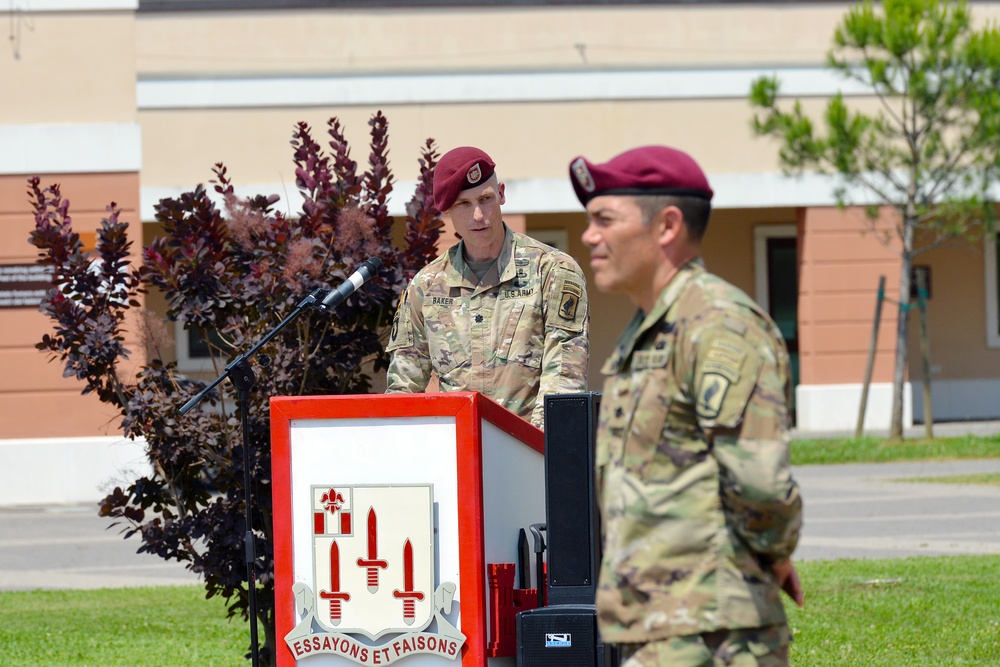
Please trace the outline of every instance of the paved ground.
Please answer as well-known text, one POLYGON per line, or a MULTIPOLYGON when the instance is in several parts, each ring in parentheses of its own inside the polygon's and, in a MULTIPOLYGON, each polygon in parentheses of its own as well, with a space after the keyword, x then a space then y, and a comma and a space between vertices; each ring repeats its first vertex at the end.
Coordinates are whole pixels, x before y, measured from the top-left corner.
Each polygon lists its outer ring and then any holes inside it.
POLYGON ((140 544, 136 536, 125 541, 116 528, 107 529, 110 520, 97 516, 97 504, 44 508, 0 508, 0 590, 94 588, 183 584, 197 582, 197 578, 180 564, 167 562, 153 555, 135 553, 140 544))
POLYGON ((805 503, 805 526, 795 559, 888 558, 927 555, 1000 553, 1000 487, 989 486, 902 482, 897 480, 1000 471, 1000 460, 950 462, 866 464, 797 467, 794 473, 801 486, 805 503))
MULTIPOLYGON (((949 554, 1000 553, 1000 487, 899 482, 894 479, 1000 471, 999 460, 930 463, 904 463, 798 467, 795 471, 805 498, 805 527, 796 559, 878 558, 949 554)), ((97 505, 43 508, 0 508, 0 590, 94 588, 197 583, 197 578, 179 563, 169 563, 148 554, 135 554, 140 542, 135 537, 125 541, 115 529, 107 530, 108 520, 97 516, 97 505)), ((935 430, 937 436, 967 432, 1000 433, 1000 422, 940 425, 935 430)), ((923 427, 918 427, 907 433, 916 437, 923 427)))
MULTIPOLYGON (((957 421, 932 424, 932 432, 935 437, 946 437, 966 435, 991 435, 1000 433, 1000 421, 957 421)), ((801 432, 793 428, 790 435, 792 439, 803 438, 853 437, 855 430, 845 431, 817 432, 801 432)), ((904 429, 905 438, 921 438, 926 436, 926 425, 920 424, 904 429)), ((866 436, 887 437, 889 429, 868 429, 862 435, 866 436)))
MULTIPOLYGON (((805 502, 805 528, 796 555, 796 559, 877 558, 978 553, 1000 553, 1000 487, 990 486, 902 483, 902 479, 1000 471, 1000 460, 983 461, 868 464, 798 467, 794 473, 802 488, 805 502)), ((1000 433, 1000 421, 948 422, 932 425, 935 437, 959 436, 964 434, 989 435, 1000 433)), ((904 431, 907 439, 926 436, 926 426, 917 425, 904 431)), ((854 433, 795 433, 791 437, 821 437, 850 435, 854 433)), ((887 436, 887 431, 869 431, 864 435, 887 436)))

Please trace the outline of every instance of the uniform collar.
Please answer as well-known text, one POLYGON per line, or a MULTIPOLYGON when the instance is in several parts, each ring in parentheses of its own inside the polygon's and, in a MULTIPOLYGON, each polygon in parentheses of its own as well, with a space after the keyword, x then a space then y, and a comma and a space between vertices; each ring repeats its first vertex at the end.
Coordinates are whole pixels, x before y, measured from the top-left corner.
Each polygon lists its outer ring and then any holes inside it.
POLYGON ((503 222, 505 231, 503 243, 500 254, 495 264, 484 276, 481 283, 465 261, 464 254, 464 241, 459 242, 449 250, 449 256, 451 267, 447 281, 449 287, 463 287, 472 289, 492 287, 502 282, 513 278, 517 274, 512 260, 514 253, 514 232, 503 222))
POLYGON ((661 291, 654 306, 647 315, 638 309, 619 338, 614 350, 602 369, 602 374, 612 375, 621 371, 644 334, 662 320, 680 297, 691 280, 705 271, 703 260, 698 257, 679 269, 677 273, 661 291))

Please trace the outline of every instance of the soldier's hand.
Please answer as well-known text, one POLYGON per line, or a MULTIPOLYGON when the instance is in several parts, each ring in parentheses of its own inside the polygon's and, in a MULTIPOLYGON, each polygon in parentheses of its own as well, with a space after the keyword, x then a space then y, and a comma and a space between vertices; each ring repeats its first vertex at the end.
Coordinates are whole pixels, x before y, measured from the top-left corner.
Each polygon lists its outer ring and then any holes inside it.
POLYGON ((799 577, 795 568, 791 560, 787 559, 772 564, 772 569, 782 590, 801 608, 804 604, 804 595, 799 577))

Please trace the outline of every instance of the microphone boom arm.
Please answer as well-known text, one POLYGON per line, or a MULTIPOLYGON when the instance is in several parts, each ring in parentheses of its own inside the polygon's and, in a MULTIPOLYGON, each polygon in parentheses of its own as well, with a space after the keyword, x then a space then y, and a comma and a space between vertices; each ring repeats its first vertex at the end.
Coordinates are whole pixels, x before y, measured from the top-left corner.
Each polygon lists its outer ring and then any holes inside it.
MULTIPOLYGON (((180 408, 180 415, 186 414, 227 377, 232 379, 237 388, 241 388, 233 374, 233 370, 239 370, 243 375, 252 374, 248 362, 260 348, 270 340, 305 309, 312 307, 328 310, 337 306, 375 276, 382 267, 382 260, 377 257, 371 257, 364 262, 353 274, 338 287, 329 291, 316 289, 301 301, 292 312, 248 351, 238 356, 227 365, 224 372, 180 408)), ((249 386, 253 386, 253 379, 249 378, 249 386)))
POLYGON ((305 310, 312 307, 317 307, 321 296, 325 295, 325 290, 316 289, 301 301, 292 312, 286 317, 273 329, 245 353, 239 355, 226 366, 224 372, 192 398, 179 409, 179 414, 184 415, 192 409, 212 390, 224 380, 231 375, 233 371, 253 357, 256 352, 268 342, 288 324, 305 310))

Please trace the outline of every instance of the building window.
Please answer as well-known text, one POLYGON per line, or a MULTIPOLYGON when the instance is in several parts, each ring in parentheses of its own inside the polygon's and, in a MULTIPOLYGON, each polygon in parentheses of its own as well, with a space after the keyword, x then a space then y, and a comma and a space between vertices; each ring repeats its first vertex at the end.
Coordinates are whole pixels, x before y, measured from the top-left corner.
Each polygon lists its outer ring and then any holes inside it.
MULTIPOLYGON (((798 332, 798 254, 796 225, 759 225, 754 228, 755 246, 754 255, 756 300, 771 316, 777 325, 785 341, 790 359, 793 388, 798 386, 800 377, 800 362, 798 332)), ((794 415, 794 393, 792 410, 794 415)))
POLYGON ((985 264, 986 321, 987 325, 987 348, 1000 348, 1000 237, 993 239, 986 239, 984 256, 985 264))
POLYGON ((186 372, 211 371, 217 370, 212 361, 213 348, 217 357, 216 362, 220 371, 229 360, 228 346, 216 330, 209 332, 207 336, 202 330, 194 327, 186 328, 183 323, 178 321, 175 325, 175 335, 178 369, 186 372), (220 356, 219 349, 224 350, 220 356))
POLYGON ((550 246, 567 253, 569 252, 569 247, 567 230, 563 229, 540 229, 536 230, 528 230, 526 234, 535 239, 550 246))

